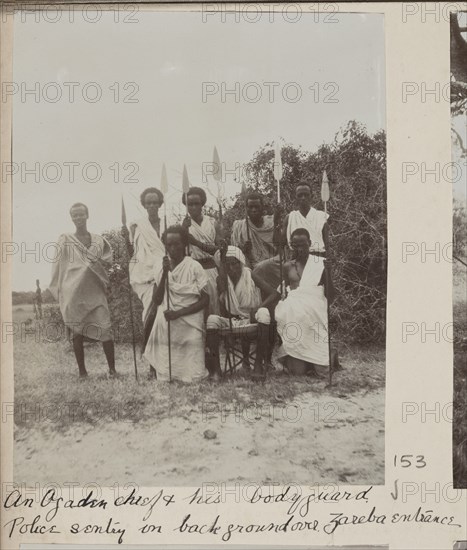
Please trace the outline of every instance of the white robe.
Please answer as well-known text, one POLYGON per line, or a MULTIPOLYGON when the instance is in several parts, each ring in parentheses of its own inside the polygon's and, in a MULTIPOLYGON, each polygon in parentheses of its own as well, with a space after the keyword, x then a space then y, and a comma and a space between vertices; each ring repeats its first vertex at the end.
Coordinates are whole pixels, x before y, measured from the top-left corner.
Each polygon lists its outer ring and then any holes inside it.
POLYGON ((235 288, 229 276, 227 278, 228 282, 229 296, 230 304, 227 302, 227 298, 223 292, 222 297, 223 302, 227 310, 229 305, 230 307, 230 313, 241 318, 250 320, 250 311, 253 309, 257 309, 261 303, 261 292, 252 279, 251 270, 247 267, 243 265, 241 277, 235 286, 235 288))
POLYGON ((155 281, 155 275, 162 266, 162 260, 165 254, 165 248, 160 238, 147 217, 144 217, 136 222, 133 242, 134 248, 134 253, 129 265, 130 279, 131 286, 136 293, 143 304, 143 324, 149 312, 152 298, 153 288, 155 281))
MULTIPOLYGON (((216 234, 215 223, 215 219, 207 215, 203 215, 203 219, 200 225, 195 220, 191 219, 191 224, 189 229, 189 233, 194 236, 197 240, 207 244, 215 245, 216 234)), ((208 312, 210 314, 220 314, 219 300, 217 286, 217 281, 218 271, 216 267, 205 269, 208 280, 207 292, 210 298, 208 312)), ((203 259, 212 259, 213 256, 197 247, 190 244, 190 254, 192 258, 196 260, 203 259)))
MULTIPOLYGON (((311 241, 310 252, 316 252, 325 253, 325 247, 322 232, 324 225, 329 216, 327 213, 315 209, 312 207, 305 218, 298 209, 289 213, 287 231, 287 240, 290 248, 291 242, 291 235, 295 229, 304 228, 309 232, 311 241)), ((313 259, 312 265, 314 273, 314 277, 318 277, 318 283, 322 275, 324 268, 324 258, 316 256, 312 256, 309 260, 313 259)))
POLYGON ((66 233, 61 235, 58 242, 60 253, 52 268, 52 278, 49 288, 54 298, 58 300, 61 313, 66 327, 72 332, 73 336, 80 334, 95 340, 107 341, 112 339, 112 328, 110 314, 107 299, 107 289, 109 282, 106 268, 111 264, 113 256, 110 243, 100 235, 91 234, 91 244, 88 249, 74 234, 66 233))
MULTIPOLYGON (((204 378, 207 374, 205 367, 204 324, 204 316, 202 310, 196 313, 182 317, 170 322, 171 342, 171 370, 172 378, 185 382, 192 382, 204 378)), ((175 310, 190 306, 198 300, 202 290, 206 290, 207 280, 205 271, 199 263, 189 257, 185 257, 183 261, 172 271, 168 272, 170 309, 175 310)), ((169 362, 168 323, 163 313, 167 308, 167 290, 165 289, 163 302, 158 309, 155 321, 146 346, 144 356, 156 370, 159 381, 169 381, 169 362)), ((156 275, 157 285, 160 281, 162 276, 162 267, 156 275)))
POLYGON ((321 277, 320 270, 316 268, 322 258, 310 256, 303 271, 299 287, 289 291, 287 297, 276 306, 275 313, 278 332, 282 339, 285 354, 304 361, 325 366, 329 365, 328 332, 327 302, 324 292, 324 286, 318 286, 321 277))

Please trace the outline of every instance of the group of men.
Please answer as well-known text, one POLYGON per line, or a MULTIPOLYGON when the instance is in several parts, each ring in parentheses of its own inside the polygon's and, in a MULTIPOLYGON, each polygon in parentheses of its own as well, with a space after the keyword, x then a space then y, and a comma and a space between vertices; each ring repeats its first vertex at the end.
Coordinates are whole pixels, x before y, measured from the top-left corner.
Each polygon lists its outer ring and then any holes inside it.
MULTIPOLYGON (((276 330, 282 343, 277 357, 290 372, 297 374, 316 374, 315 366, 329 366, 327 300, 333 298, 333 288, 325 268, 325 254, 328 242, 327 214, 312 207, 310 182, 302 180, 295 188, 296 209, 285 215, 279 204, 273 215, 265 215, 263 197, 257 193, 250 193, 245 200, 245 219, 234 221, 228 245, 220 222, 203 212, 207 193, 201 188, 192 186, 182 198, 188 212, 182 223, 165 228, 158 213, 165 199, 160 190, 152 187, 144 190, 139 199, 147 214, 127 229, 122 229, 132 257, 129 266, 130 283, 142 304, 144 332, 143 353, 154 376, 160 381, 174 380, 192 382, 204 379, 219 380, 222 376, 219 348, 222 337, 236 335, 240 340, 244 357, 242 368, 253 377, 263 378, 270 365, 276 330), (252 370, 249 363, 251 339, 256 342, 256 353, 252 370)), ((111 376, 116 374, 110 314, 106 296, 108 281, 107 268, 112 259, 111 245, 102 237, 87 231, 88 207, 76 202, 69 210, 77 231, 60 235, 59 244, 63 250, 54 266, 50 289, 59 302, 65 325, 72 331, 73 347, 81 376, 86 376, 83 341, 85 336, 102 341, 111 376)))

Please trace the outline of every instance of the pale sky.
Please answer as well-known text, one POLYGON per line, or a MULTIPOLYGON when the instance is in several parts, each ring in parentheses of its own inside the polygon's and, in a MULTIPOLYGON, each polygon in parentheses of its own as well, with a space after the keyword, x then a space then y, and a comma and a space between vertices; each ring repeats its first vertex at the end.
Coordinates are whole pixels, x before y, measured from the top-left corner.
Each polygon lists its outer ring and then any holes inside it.
MULTIPOLYGON (((137 197, 146 186, 160 186, 161 164, 166 163, 169 182, 168 211, 177 210, 181 197, 181 174, 185 162, 192 185, 202 185, 202 162, 211 162, 214 144, 228 170, 248 162, 260 147, 278 138, 312 152, 322 143, 331 141, 341 126, 354 119, 366 125, 371 134, 385 127, 384 17, 379 14, 336 14, 337 23, 316 22, 314 14, 302 14, 300 21, 292 24, 278 14, 272 24, 266 15, 255 23, 210 17, 204 24, 200 13, 138 12, 136 24, 114 22, 114 13, 102 13, 100 20, 92 25, 76 13, 73 24, 64 16, 57 24, 16 16, 14 35, 14 80, 20 88, 14 97, 14 161, 19 167, 14 179, 13 227, 15 241, 31 250, 38 241, 41 251, 46 243, 56 241, 61 233, 74 230, 68 211, 73 202, 84 202, 90 207, 89 231, 97 233, 120 225, 120 194, 123 188, 129 221, 142 216, 137 197), (82 172, 87 163, 98 163, 102 173, 98 182, 83 181, 82 172), (83 89, 92 97, 96 88, 85 84, 95 82, 102 91, 102 98, 94 103, 82 99, 83 89), (221 102, 221 86, 232 89, 238 81, 240 101, 229 95, 221 102), (37 103, 32 94, 21 100, 21 84, 31 90, 37 81, 40 93, 37 103), (220 91, 202 101, 203 82, 212 82, 220 91), (136 103, 121 102, 135 87, 123 87, 130 82, 137 83, 136 103), (283 92, 293 99, 296 86, 288 83, 298 83, 303 94, 299 102, 285 101, 283 92), (135 164, 139 168, 132 183, 121 183, 135 164), (69 183, 69 162, 77 162, 75 182, 69 183), (273 101, 269 102, 267 82, 276 82, 273 101), (32 169, 39 162, 39 183, 26 170, 32 169), (68 100, 71 82, 76 82, 74 103, 68 100), (58 89, 63 95, 57 102, 45 101, 44 94, 53 100, 58 89), (242 92, 252 101, 259 89, 262 97, 255 103, 246 101, 242 92), (120 168, 120 183, 113 182, 117 164, 120 168), (57 172, 52 162, 57 164, 63 175, 54 183, 57 172), (332 92, 336 103, 325 102, 332 92), (119 102, 113 101, 118 87, 120 94, 119 102)), ((42 259, 37 263, 32 255, 23 263, 19 254, 14 264, 13 290, 33 290, 38 277, 44 290, 48 286, 51 265, 42 259)), ((226 196, 232 196, 241 190, 230 174, 226 179, 226 196)), ((86 178, 95 177, 91 167, 86 178)))

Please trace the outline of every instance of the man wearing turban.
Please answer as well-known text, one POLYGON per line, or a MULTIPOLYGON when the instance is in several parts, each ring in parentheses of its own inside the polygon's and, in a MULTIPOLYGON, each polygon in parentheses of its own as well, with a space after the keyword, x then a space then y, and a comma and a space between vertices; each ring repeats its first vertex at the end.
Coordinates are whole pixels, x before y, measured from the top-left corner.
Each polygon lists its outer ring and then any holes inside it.
POLYGON ((219 269, 217 284, 222 315, 209 315, 207 322, 207 338, 206 342, 208 350, 207 365, 212 378, 216 379, 220 377, 219 340, 219 330, 231 328, 243 334, 242 347, 244 357, 243 368, 249 370, 248 360, 250 343, 247 336, 256 332, 257 347, 254 371, 254 375, 259 377, 263 375, 267 348, 269 341, 269 326, 271 322, 271 316, 270 312, 280 298, 279 293, 263 281, 252 274, 251 269, 246 266, 246 260, 242 251, 237 246, 227 246, 223 243, 220 250, 215 254, 214 258, 219 269))

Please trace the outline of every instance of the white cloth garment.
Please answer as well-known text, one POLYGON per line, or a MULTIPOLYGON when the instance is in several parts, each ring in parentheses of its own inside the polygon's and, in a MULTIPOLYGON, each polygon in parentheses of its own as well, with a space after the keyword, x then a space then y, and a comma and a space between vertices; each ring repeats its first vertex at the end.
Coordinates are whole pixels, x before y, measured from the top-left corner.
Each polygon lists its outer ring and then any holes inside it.
MULTIPOLYGON (((194 236, 197 240, 207 244, 215 245, 216 234, 215 223, 215 219, 207 215, 203 215, 203 219, 200 225, 191 218, 191 224, 189 228, 189 233, 194 236)), ((217 289, 217 279, 218 273, 217 268, 207 268, 205 271, 208 281, 207 286, 207 292, 210 298, 209 302, 208 313, 216 314, 220 314, 219 299, 217 289)), ((208 259, 213 257, 209 253, 205 252, 196 246, 190 245, 189 249, 191 257, 196 260, 208 259)))
POLYGON ((133 289, 136 293, 143 304, 143 324, 149 312, 152 298, 153 288, 155 281, 155 275, 162 266, 162 260, 165 254, 165 248, 160 238, 147 217, 144 217, 136 222, 133 242, 134 252, 129 264, 130 282, 133 289))
MULTIPOLYGON (((289 213, 287 231, 287 240, 290 247, 291 245, 291 235, 295 229, 304 228, 309 232, 311 241, 310 252, 325 252, 325 247, 322 233, 323 227, 329 215, 322 211, 317 210, 312 207, 305 218, 298 209, 289 213)), ((319 282, 324 269, 324 258, 316 256, 310 256, 307 266, 312 259, 312 265, 307 269, 313 268, 314 272, 313 277, 317 277, 319 282)))
MULTIPOLYGON (((201 224, 198 224, 195 220, 191 219, 191 224, 189 228, 189 233, 196 239, 201 242, 208 244, 215 244, 216 234, 215 223, 215 219, 204 214, 201 224)), ((212 258, 212 255, 205 252, 196 246, 190 245, 190 253, 192 258, 196 260, 206 258, 212 258)))
MULTIPOLYGON (((182 317, 170 322, 171 342, 171 370, 172 378, 185 382, 192 382, 204 378, 207 374, 205 367, 204 326, 204 316, 202 310, 196 313, 182 317)), ((170 310, 177 310, 190 306, 198 300, 202 291, 206 291, 207 279, 205 271, 198 262, 189 257, 185 257, 173 270, 168 272, 170 310)), ((165 289, 163 302, 158 309, 155 321, 145 349, 144 357, 156 369, 158 380, 163 381, 169 381, 169 357, 168 324, 163 312, 167 309, 167 290, 165 289)), ((162 277, 162 267, 155 278, 158 285, 162 277)))
POLYGON ((316 257, 310 256, 303 271, 299 287, 290 291, 285 299, 277 304, 275 311, 278 332, 282 339, 284 353, 292 357, 318 365, 329 366, 327 302, 324 293, 324 286, 318 286, 320 279, 319 269, 315 268, 315 261, 316 257))

